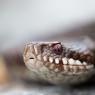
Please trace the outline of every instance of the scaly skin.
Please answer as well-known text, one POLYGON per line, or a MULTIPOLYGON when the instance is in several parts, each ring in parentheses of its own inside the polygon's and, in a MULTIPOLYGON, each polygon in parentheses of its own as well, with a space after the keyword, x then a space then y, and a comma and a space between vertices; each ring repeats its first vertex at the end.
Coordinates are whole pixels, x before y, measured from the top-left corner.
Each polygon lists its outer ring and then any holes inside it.
POLYGON ((32 42, 34 43, 27 44, 24 51, 23 55, 24 61, 26 65, 31 71, 32 78, 35 80, 42 81, 46 81, 55 84, 63 84, 65 83, 70 84, 83 82, 85 81, 95 73, 94 70, 93 53, 89 50, 80 51, 72 49, 70 49, 63 44, 64 43, 58 42, 32 42))

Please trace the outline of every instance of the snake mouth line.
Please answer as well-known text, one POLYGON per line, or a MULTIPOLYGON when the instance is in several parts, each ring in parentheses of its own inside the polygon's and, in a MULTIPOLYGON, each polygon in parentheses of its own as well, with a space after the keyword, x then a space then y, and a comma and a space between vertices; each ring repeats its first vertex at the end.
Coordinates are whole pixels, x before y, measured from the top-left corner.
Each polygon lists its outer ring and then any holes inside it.
POLYGON ((79 72, 82 71, 88 71, 90 69, 94 68, 94 65, 93 64, 89 64, 86 62, 82 62, 78 60, 75 60, 71 58, 69 59, 65 57, 66 58, 60 58, 62 59, 56 58, 54 59, 53 57, 49 57, 45 56, 44 57, 38 56, 37 59, 43 62, 45 66, 46 66, 51 69, 55 69, 56 72, 64 70, 67 71, 79 72))

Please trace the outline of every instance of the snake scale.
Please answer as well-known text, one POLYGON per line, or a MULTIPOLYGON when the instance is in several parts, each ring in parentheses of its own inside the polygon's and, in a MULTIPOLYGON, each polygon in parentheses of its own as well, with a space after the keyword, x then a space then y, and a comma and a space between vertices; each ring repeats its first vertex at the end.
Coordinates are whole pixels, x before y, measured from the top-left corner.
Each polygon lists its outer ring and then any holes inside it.
POLYGON ((81 51, 81 48, 80 50, 76 50, 73 48, 69 48, 64 45, 64 43, 60 42, 34 42, 27 44, 25 47, 23 55, 23 58, 26 65, 31 71, 31 73, 33 80, 46 81, 53 84, 63 84, 65 83, 70 84, 83 82, 85 81, 95 73, 94 66, 94 56, 93 52, 89 49, 88 49, 81 51))

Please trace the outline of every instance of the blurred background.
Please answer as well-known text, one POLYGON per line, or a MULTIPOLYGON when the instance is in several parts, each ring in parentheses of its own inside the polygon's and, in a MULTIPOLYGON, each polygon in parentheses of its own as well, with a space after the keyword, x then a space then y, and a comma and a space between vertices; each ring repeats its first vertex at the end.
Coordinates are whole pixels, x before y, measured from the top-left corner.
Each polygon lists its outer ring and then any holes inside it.
MULTIPOLYGON (((29 85, 29 89, 25 89, 28 88, 25 84, 30 84, 31 78, 31 72, 28 71, 24 64, 22 56, 23 50, 24 47, 26 43, 28 43, 32 41, 56 41, 56 40, 60 41, 64 41, 64 43, 75 43, 83 46, 85 42, 85 45, 90 48, 94 48, 95 44, 95 1, 93 0, 0 0, 0 86, 2 95, 10 95, 9 92, 18 95, 18 93, 21 93, 21 95, 26 91, 26 95, 27 95, 28 92, 32 95, 50 95, 51 93, 55 95, 63 95, 62 92, 61 92, 66 90, 61 90, 60 88, 52 87, 52 92, 50 88, 44 86, 41 90, 40 86, 35 87, 32 83, 30 87, 29 85), (32 88, 32 91, 28 90, 32 88), (44 92, 41 92, 43 88, 44 92), (5 90, 6 86, 8 88, 5 90), (49 93, 47 94, 47 89, 49 93), (36 93, 35 91, 36 88, 36 93), (58 90, 57 92, 55 91, 58 90)), ((72 94, 77 93, 84 93, 85 91, 85 95, 87 95, 87 91, 85 90, 84 92, 80 91, 78 92, 76 91, 72 94)), ((64 92, 65 94, 71 93, 69 90, 68 92, 64 92)), ((94 95, 92 92, 94 91, 94 90, 90 92, 94 95)))

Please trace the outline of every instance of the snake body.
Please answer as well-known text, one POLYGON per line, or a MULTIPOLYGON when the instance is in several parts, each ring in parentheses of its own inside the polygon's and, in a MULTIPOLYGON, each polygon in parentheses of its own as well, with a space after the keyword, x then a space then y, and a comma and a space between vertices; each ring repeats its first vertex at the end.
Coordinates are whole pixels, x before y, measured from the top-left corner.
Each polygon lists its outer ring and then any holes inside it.
POLYGON ((93 62, 94 57, 92 52, 88 49, 83 51, 74 50, 74 48, 69 48, 64 45, 64 43, 60 42, 34 42, 26 45, 24 51, 23 55, 24 61, 26 65, 31 71, 32 78, 35 80, 46 81, 55 84, 73 83, 76 83, 83 82, 93 75, 95 73, 94 70, 94 60, 93 62))

